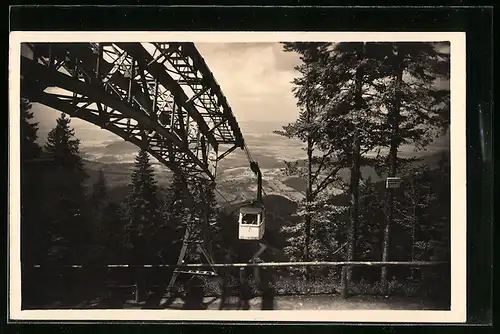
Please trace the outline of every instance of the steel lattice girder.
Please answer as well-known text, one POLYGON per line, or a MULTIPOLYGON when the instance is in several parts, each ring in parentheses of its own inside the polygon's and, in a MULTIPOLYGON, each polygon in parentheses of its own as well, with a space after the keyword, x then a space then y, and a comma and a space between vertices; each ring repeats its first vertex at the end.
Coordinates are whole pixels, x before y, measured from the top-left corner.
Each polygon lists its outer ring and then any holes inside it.
POLYGON ((135 43, 113 44, 69 43, 30 44, 33 54, 33 60, 23 56, 21 69, 23 80, 22 93, 34 102, 39 102, 107 129, 128 141, 144 148, 162 163, 173 170, 178 168, 188 177, 202 177, 215 178, 217 161, 225 155, 218 155, 219 144, 230 144, 234 147, 243 147, 241 132, 229 106, 203 59, 191 43, 157 43, 147 44, 135 43), (48 87, 56 87, 65 90, 67 94, 57 94, 46 91, 48 87))
POLYGON ((217 138, 225 143, 233 143, 232 138, 234 133, 234 139, 239 147, 243 146, 243 141, 240 129, 229 105, 214 77, 202 57, 192 43, 178 43, 174 45, 165 43, 153 43, 160 52, 166 52, 162 50, 169 50, 167 59, 170 65, 169 68, 171 72, 179 76, 178 82, 180 86, 187 87, 195 94, 189 99, 193 101, 196 107, 209 111, 203 115, 205 119, 211 126, 211 132, 215 133, 217 138), (217 114, 221 114, 225 116, 218 118, 213 116, 217 114))

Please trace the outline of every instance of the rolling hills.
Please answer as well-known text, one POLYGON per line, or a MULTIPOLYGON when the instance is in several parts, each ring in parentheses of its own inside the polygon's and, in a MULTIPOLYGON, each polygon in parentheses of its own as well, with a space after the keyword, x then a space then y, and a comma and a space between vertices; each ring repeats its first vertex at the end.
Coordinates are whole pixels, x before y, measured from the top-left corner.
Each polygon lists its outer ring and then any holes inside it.
MULTIPOLYGON (((256 178, 248 166, 241 163, 233 167, 220 165, 217 176, 217 188, 220 201, 237 202, 254 198, 257 189, 256 178)), ((292 201, 297 202, 304 198, 306 184, 305 180, 299 177, 286 175, 284 168, 284 164, 271 166, 262 163, 263 185, 265 195, 279 195, 292 201)), ((124 189, 128 184, 133 168, 133 162, 110 162, 92 161, 88 159, 84 159, 85 168, 89 177, 87 181, 89 185, 96 181, 101 169, 104 173, 109 187, 114 188, 116 193, 122 194, 124 189)), ((156 181, 161 188, 168 187, 173 174, 166 168, 155 162, 156 181)), ((423 156, 421 160, 413 164, 426 164, 431 168, 436 168, 444 152, 436 152, 423 156)), ((381 180, 383 176, 378 175, 372 167, 365 166, 361 168, 362 178, 371 177, 376 182, 381 180)), ((339 172, 344 181, 349 181, 349 169, 344 169, 339 172)))

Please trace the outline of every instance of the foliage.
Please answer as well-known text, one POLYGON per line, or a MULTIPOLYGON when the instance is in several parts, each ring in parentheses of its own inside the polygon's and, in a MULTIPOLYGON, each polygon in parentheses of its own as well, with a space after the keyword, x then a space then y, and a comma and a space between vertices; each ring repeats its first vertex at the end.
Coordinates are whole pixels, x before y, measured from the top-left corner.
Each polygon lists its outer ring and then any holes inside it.
POLYGON ((122 254, 124 250, 121 238, 122 237, 124 221, 120 214, 120 208, 118 204, 114 202, 115 199, 111 198, 104 172, 100 169, 98 178, 92 186, 92 191, 88 199, 88 211, 91 217, 88 222, 92 229, 90 240, 88 241, 91 246, 91 256, 93 262, 108 263, 120 263, 124 260, 122 254))
POLYGON ((187 196, 184 183, 180 176, 174 173, 171 183, 167 188, 165 194, 161 209, 162 211, 162 218, 165 222, 165 244, 171 245, 169 255, 164 252, 163 257, 168 263, 175 263, 182 243, 182 240, 187 221, 189 218, 189 209, 186 202, 187 196))
POLYGON ((205 179, 201 179, 196 183, 196 187, 194 189, 194 199, 195 203, 199 204, 202 209, 199 213, 201 217, 206 217, 208 224, 208 234, 213 247, 213 256, 217 257, 217 258, 225 256, 226 250, 224 246, 221 242, 221 223, 219 218, 220 216, 220 208, 216 199, 215 192, 215 184, 205 179))
POLYGON ((205 219, 208 220, 210 230, 209 235, 213 238, 212 243, 216 249, 221 248, 220 240, 216 238, 220 237, 219 218, 218 220, 219 210, 213 188, 208 181, 202 179, 196 180, 186 180, 175 172, 171 183, 167 188, 162 210, 163 217, 167 224, 169 242, 174 244, 173 252, 177 255, 180 248, 186 227, 196 218, 199 223, 192 232, 193 237, 199 236, 203 238, 203 229, 206 228, 205 219))
POLYGON ((154 176, 154 171, 151 165, 147 151, 143 149, 141 149, 135 159, 135 163, 134 170, 131 176, 131 182, 129 188, 129 192, 125 208, 126 225, 125 226, 125 246, 128 251, 128 260, 132 263, 141 264, 154 263, 158 263, 160 255, 159 240, 159 232, 164 224, 159 215, 159 204, 157 196, 157 185, 154 176))
POLYGON ((382 252, 381 248, 382 244, 382 236, 385 217, 385 183, 375 183, 369 178, 362 183, 360 190, 360 219, 357 233, 361 236, 358 240, 356 249, 357 251, 357 256, 360 261, 369 261, 380 260, 382 252))
POLYGON ((22 161, 26 161, 35 158, 39 157, 41 152, 41 148, 37 141, 38 137, 37 133, 38 129, 38 123, 33 121, 34 116, 31 110, 32 106, 28 100, 21 99, 20 113, 21 119, 21 125, 20 129, 21 135, 21 149, 22 161))
MULTIPOLYGON (((380 115, 384 124, 384 132, 387 138, 393 138, 393 142, 398 148, 402 145, 412 145, 417 149, 422 150, 437 137, 447 131, 449 124, 449 88, 441 88, 436 81, 449 81, 449 54, 441 52, 434 43, 373 43, 371 47, 380 49, 378 57, 380 71, 384 76, 372 84, 373 92, 382 111, 380 115), (395 125, 398 132, 393 133, 395 125)), ((380 143, 380 146, 390 147, 391 143, 390 139, 380 143)))
MULTIPOLYGON (((356 231, 350 230, 349 235, 357 232, 363 238, 356 238, 356 257, 360 259, 381 259, 383 242, 384 254, 388 254, 389 244, 391 249, 392 259, 400 258, 412 248, 428 247, 420 239, 423 226, 420 221, 428 221, 421 213, 438 204, 437 196, 429 194, 428 188, 433 181, 421 179, 406 182, 401 194, 387 197, 384 185, 375 185, 368 179, 357 185, 357 178, 351 178, 350 188, 337 177, 338 170, 351 167, 351 175, 355 175, 359 166, 352 163, 357 155, 355 141, 359 140, 360 162, 375 168, 380 175, 407 174, 414 164, 416 159, 398 157, 398 151, 402 145, 410 145, 422 150, 437 137, 446 132, 449 124, 449 88, 438 86, 437 82, 449 80, 449 54, 439 51, 444 46, 433 43, 358 43, 284 43, 285 51, 298 53, 302 62, 296 69, 299 75, 293 82, 295 86, 293 90, 300 110, 297 120, 276 133, 291 138, 298 138, 307 144, 307 163, 287 162, 287 172, 308 180, 309 189, 299 215, 305 217, 302 223, 284 230, 289 236, 289 253, 300 259, 300 244, 313 245, 314 250, 320 255, 323 243, 321 236, 332 226, 326 205, 321 213, 310 209, 323 202, 316 197, 331 186, 355 194, 358 187, 361 197, 353 196, 350 206, 352 226, 360 218, 356 231), (398 224, 385 231, 393 230, 392 245, 384 241, 383 227, 388 220, 396 219, 398 224), (322 232, 315 236, 310 230, 309 224, 322 232), (381 155, 381 150, 389 148, 389 154, 381 155), (396 212, 385 210, 392 207, 393 198, 396 212), (377 157, 365 153, 379 151, 377 157), (360 213, 356 212, 359 203, 360 213)), ((433 218, 433 226, 445 226, 444 220, 449 216, 444 215, 439 219, 433 218)), ((347 226, 334 219, 337 223, 334 229, 341 230, 347 226)), ((337 244, 341 237, 340 232, 335 238, 337 244)), ((432 248, 441 249, 434 241, 432 248)), ((441 228, 439 233, 446 235, 445 229, 441 228)), ((413 258, 422 256, 413 253, 413 258)), ((333 237, 328 234, 327 241, 333 237)))
MULTIPOLYGON (((431 170, 428 166, 417 166, 408 169, 408 174, 403 179, 401 187, 395 194, 396 213, 391 248, 392 260, 412 261, 412 246, 415 247, 413 259, 421 261, 448 261, 450 246, 449 239, 450 217, 450 183, 449 173, 446 167, 431 170), (415 226, 415 240, 412 241, 412 226, 415 226)), ((367 179, 361 187, 359 235, 363 236, 358 240, 357 250, 360 261, 376 261, 381 259, 381 243, 383 235, 382 227, 384 226, 386 197, 385 182, 375 183, 367 179)), ((360 276, 372 281, 377 279, 378 273, 370 269, 360 270, 360 276)), ((392 272, 401 279, 405 278, 408 273, 406 269, 393 269, 392 272)))
POLYGON ((100 209, 100 208, 108 198, 108 191, 106 182, 103 170, 101 169, 99 173, 97 181, 93 184, 92 191, 90 196, 89 201, 91 205, 94 209, 100 209))
POLYGON ((38 138, 37 132, 38 130, 37 123, 33 122, 33 114, 30 110, 32 105, 26 100, 21 100, 20 111, 21 129, 21 164, 22 168, 21 177, 21 194, 22 240, 21 244, 22 248, 22 260, 30 263, 35 262, 41 253, 33 250, 46 248, 47 246, 42 246, 44 233, 40 223, 41 212, 40 201, 42 197, 41 184, 37 182, 41 175, 40 169, 34 165, 32 159, 39 157, 42 148, 36 142, 38 138))
POLYGON ((123 236, 125 221, 122 215, 120 206, 109 197, 107 202, 103 205, 101 215, 100 226, 97 230, 96 233, 98 237, 98 245, 102 248, 101 257, 102 263, 113 264, 127 263, 127 258, 124 257, 125 249, 123 241, 123 236))
POLYGON ((52 171, 51 188, 48 194, 50 198, 49 223, 48 229, 51 234, 52 246, 49 256, 52 260, 73 263, 85 262, 89 253, 85 242, 89 236, 89 229, 85 221, 84 212, 85 195, 84 182, 87 176, 83 168, 82 160, 79 154, 79 140, 74 137, 74 131, 71 127, 69 118, 63 113, 57 120, 57 124, 48 134, 45 150, 48 156, 53 162, 56 169, 52 171))
MULTIPOLYGON (((284 43, 284 50, 290 52, 298 52, 301 56, 302 64, 295 68, 302 75, 294 80, 294 91, 300 111, 297 120, 276 133, 289 138, 297 138, 307 144, 307 161, 305 165, 287 162, 287 172, 306 179, 308 184, 305 199, 305 210, 301 215, 304 219, 294 227, 285 228, 284 232, 290 235, 289 241, 290 246, 285 249, 293 258, 309 260, 314 257, 314 252, 323 248, 329 249, 328 241, 323 246, 316 242, 315 249, 310 249, 312 233, 319 230, 326 232, 331 229, 325 228, 315 221, 321 215, 314 215, 311 209, 318 202, 326 201, 320 197, 329 189, 335 187, 343 189, 345 185, 337 173, 342 169, 347 166, 348 160, 345 154, 346 148, 343 141, 330 140, 332 133, 336 133, 340 136, 345 135, 348 128, 339 127, 338 132, 332 132, 329 121, 324 116, 328 100, 323 83, 324 69, 328 63, 330 43, 284 43)), ((325 236, 325 240, 329 240, 329 236, 325 236)), ((325 209, 321 213, 325 215, 325 209)))
POLYGON ((283 226, 281 231, 287 238, 288 245, 284 249, 285 253, 291 256, 291 261, 301 261, 301 250, 300 246, 304 241, 304 236, 301 232, 303 229, 303 218, 307 215, 315 217, 312 221, 312 229, 311 233, 312 239, 311 248, 310 261, 327 261, 331 259, 331 256, 341 245, 342 240, 345 239, 344 228, 346 221, 347 207, 332 204, 333 199, 333 195, 321 195, 313 202, 309 202, 304 201, 300 202, 295 216, 301 218, 298 223, 283 226))

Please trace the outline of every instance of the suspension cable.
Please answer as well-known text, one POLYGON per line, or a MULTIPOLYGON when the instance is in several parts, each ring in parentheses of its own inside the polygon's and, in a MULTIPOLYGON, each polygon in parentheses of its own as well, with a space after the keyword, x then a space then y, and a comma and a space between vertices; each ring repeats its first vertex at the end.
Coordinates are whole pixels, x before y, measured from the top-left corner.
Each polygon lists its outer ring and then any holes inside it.
MULTIPOLYGON (((229 201, 222 193, 218 188, 217 190, 217 182, 214 187, 214 189, 220 196, 229 207, 231 207, 234 203, 234 201, 229 201)), ((249 163, 253 163, 254 161, 250 152, 246 144, 244 144, 243 149, 249 163)), ((264 196, 268 196, 267 195, 265 191, 262 186, 262 192, 264 196)))
POLYGON ((226 204, 230 206, 232 203, 228 200, 227 199, 215 186, 214 189, 221 197, 226 203, 226 204))
MULTIPOLYGON (((248 148, 245 143, 243 148, 244 150, 246 155, 249 162, 250 163, 254 162, 254 161, 248 148)), ((262 189, 261 189, 264 196, 268 196, 267 195, 265 191, 263 186, 262 185, 262 189)))

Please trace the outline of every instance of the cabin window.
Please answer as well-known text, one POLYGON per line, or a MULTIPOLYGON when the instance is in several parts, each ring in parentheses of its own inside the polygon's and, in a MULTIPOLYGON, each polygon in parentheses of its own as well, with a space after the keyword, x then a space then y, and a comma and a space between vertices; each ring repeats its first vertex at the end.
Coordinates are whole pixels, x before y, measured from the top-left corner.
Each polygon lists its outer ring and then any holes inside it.
POLYGON ((245 224, 249 224, 256 225, 259 223, 258 220, 258 215, 254 214, 244 214, 243 216, 242 223, 245 224))

